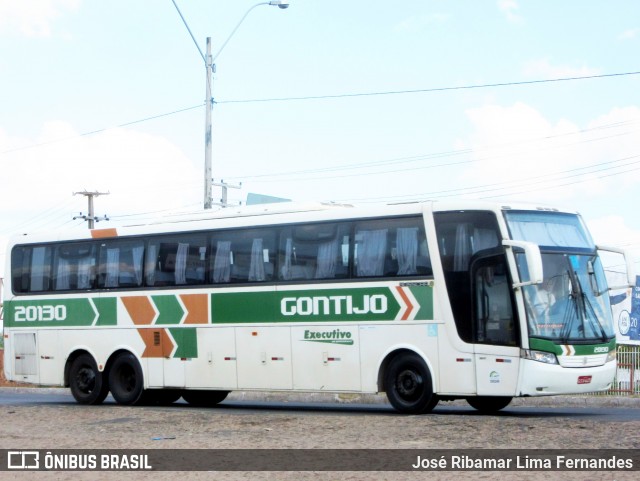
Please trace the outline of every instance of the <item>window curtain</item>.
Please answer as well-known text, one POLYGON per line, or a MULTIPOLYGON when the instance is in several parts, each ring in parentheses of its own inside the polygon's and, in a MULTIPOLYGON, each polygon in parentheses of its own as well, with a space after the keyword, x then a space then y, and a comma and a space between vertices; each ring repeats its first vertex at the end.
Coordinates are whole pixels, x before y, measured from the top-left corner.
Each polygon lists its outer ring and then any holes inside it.
POLYGON ((458 224, 456 230, 455 244, 454 261, 454 271, 459 272, 468 270, 471 255, 469 226, 466 224, 458 224))
POLYGON ((231 261, 231 241, 218 241, 216 247, 216 252, 214 260, 213 275, 213 283, 226 283, 230 281, 231 261))
POLYGON ((418 228, 398 228, 396 236, 396 245, 398 265, 398 270, 397 275, 413 275, 417 273, 417 266, 416 268, 418 249, 418 228))
POLYGON ((30 280, 30 291, 34 292, 44 290, 45 271, 46 267, 45 263, 46 251, 46 247, 38 247, 33 249, 32 256, 31 255, 32 268, 30 280))
POLYGON ((361 231, 357 234, 357 239, 359 239, 357 257, 357 277, 375 276, 381 276, 384 272, 384 263, 387 244, 387 229, 379 229, 381 230, 361 231))
POLYGON ((70 288, 70 265, 69 261, 59 256, 58 259, 58 263, 56 275, 56 281, 55 290, 65 290, 70 288))
POLYGON ((136 246, 132 248, 133 267, 135 276, 136 283, 139 287, 142 284, 143 266, 144 246, 136 246))
POLYGON ((286 280, 290 280, 292 277, 292 254, 293 250, 292 243, 292 239, 287 237, 285 247, 285 255, 284 264, 281 270, 282 279, 286 280))
POLYGON ((488 229, 481 229, 475 228, 473 236, 473 253, 477 252, 481 250, 497 247, 499 245, 497 235, 495 231, 488 229))
POLYGON ((316 279, 329 278, 334 278, 336 270, 338 257, 339 243, 337 239, 327 242, 321 243, 318 248, 317 265, 315 277, 316 279))
POLYGON ((513 238, 529 241, 545 246, 578 247, 590 247, 591 243, 584 235, 584 234, 575 224, 544 222, 545 219, 539 222, 535 221, 529 221, 525 220, 513 220, 508 223, 512 233, 513 238))
POLYGON ((119 262, 120 252, 119 248, 115 248, 111 249, 107 249, 107 257, 106 270, 105 287, 117 287, 119 278, 119 262))
POLYGON ((257 238, 253 239, 252 246, 250 262, 250 266, 248 278, 249 281, 265 281, 265 274, 263 246, 263 239, 257 238))
POLYGON ((178 243, 175 266, 175 281, 176 285, 181 285, 186 284, 186 274, 187 260, 189 247, 189 243, 178 243))
POLYGON ((145 264, 145 279, 147 285, 152 286, 155 284, 155 274, 157 262, 158 250, 158 246, 154 244, 150 244, 147 250, 147 254, 145 264))
POLYGON ((77 289, 87 289, 91 288, 92 279, 91 276, 93 264, 93 259, 90 257, 86 257, 79 260, 78 266, 78 270, 77 289))

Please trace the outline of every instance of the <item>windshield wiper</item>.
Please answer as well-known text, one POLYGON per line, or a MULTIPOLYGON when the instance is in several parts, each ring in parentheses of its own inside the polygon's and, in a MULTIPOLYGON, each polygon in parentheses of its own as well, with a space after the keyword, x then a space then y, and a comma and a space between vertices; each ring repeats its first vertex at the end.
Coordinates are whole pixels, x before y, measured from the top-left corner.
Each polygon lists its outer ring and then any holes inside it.
MULTIPOLYGON (((561 337, 564 344, 568 343, 575 319, 578 318, 582 321, 585 317, 584 313, 585 309, 584 303, 578 302, 578 299, 583 298, 583 291, 568 255, 564 255, 568 267, 567 272, 569 276, 571 287, 571 293, 569 297, 573 300, 572 304, 573 304, 575 316, 571 316, 567 321, 561 337)), ((581 326, 582 331, 584 336, 584 326, 581 326)))
MULTIPOLYGON (((568 272, 571 283, 571 295, 570 297, 574 299, 577 317, 579 317, 582 324, 581 328, 584 337, 586 338, 586 334, 583 321, 588 320, 591 327, 595 334, 596 330, 594 323, 594 319, 600 331, 603 343, 607 341, 607 335, 602 325, 599 321, 596 313, 584 290, 577 274, 574 270, 569 256, 565 256, 568 264, 568 272), (587 311, 590 310, 591 315, 587 311)), ((563 338, 564 343, 568 342, 573 324, 574 318, 572 317, 566 328, 566 334, 563 338)))

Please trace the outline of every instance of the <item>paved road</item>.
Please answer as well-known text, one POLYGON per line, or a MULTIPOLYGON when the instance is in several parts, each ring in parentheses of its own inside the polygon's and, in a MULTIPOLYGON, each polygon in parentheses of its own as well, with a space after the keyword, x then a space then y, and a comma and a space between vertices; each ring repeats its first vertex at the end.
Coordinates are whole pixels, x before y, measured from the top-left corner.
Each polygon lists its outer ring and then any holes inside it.
MULTIPOLYGON (((558 418, 588 418, 593 421, 613 422, 640 421, 640 398, 580 397, 556 397, 541 399, 518 399, 511 405, 493 416, 512 418, 539 418, 543 419, 558 418)), ((264 412, 287 412, 340 415, 360 415, 369 414, 398 416, 391 406, 381 401, 379 397, 362 396, 362 402, 330 402, 330 397, 324 397, 319 403, 317 399, 306 400, 301 395, 246 393, 233 393, 228 400, 216 407, 206 410, 228 414, 240 414, 264 412)), ((0 388, 0 405, 11 406, 64 405, 77 404, 67 389, 25 388, 0 388)), ((462 401, 451 403, 440 403, 432 413, 437 415, 474 417, 484 416, 462 401)), ((156 409, 206 409, 191 407, 181 400, 173 405, 156 409)), ((116 403, 110 395, 105 401, 108 406, 116 403)))

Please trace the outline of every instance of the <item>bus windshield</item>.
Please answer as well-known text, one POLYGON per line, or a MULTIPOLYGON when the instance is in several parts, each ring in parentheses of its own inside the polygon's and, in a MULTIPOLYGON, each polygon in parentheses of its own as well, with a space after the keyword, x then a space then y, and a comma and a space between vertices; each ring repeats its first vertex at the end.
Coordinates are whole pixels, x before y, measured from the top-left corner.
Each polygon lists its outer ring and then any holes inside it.
MULTIPOLYGON (((578 215, 545 212, 537 213, 508 212, 505 216, 513 238, 537 243, 540 247, 543 264, 544 279, 541 284, 525 286, 523 290, 530 336, 548 339, 562 343, 579 342, 606 342, 615 336, 608 292, 604 271, 594 244, 578 215)), ((522 277, 528 278, 527 267, 523 253, 516 253, 517 266, 522 277)))

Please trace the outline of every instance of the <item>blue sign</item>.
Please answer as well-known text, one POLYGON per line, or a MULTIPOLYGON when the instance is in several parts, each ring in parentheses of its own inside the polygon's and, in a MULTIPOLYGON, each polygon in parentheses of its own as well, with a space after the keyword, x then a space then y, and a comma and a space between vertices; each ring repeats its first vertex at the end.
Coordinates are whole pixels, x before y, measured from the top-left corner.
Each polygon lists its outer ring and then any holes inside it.
POLYGON ((640 341, 640 331, 639 327, 640 315, 640 276, 636 276, 636 285, 632 288, 631 299, 631 310, 629 318, 628 334, 623 334, 622 329, 621 330, 621 334, 625 335, 629 337, 629 340, 640 341))

